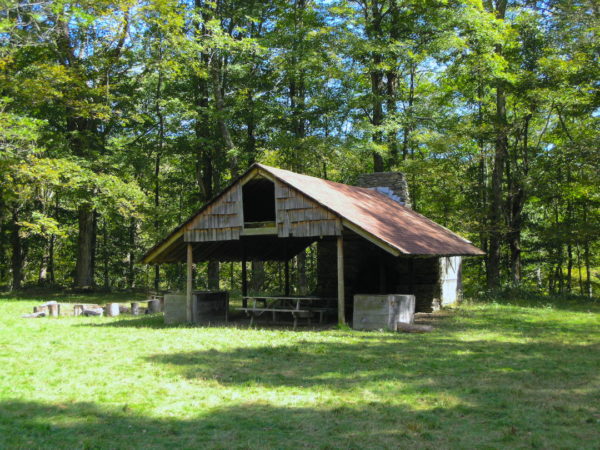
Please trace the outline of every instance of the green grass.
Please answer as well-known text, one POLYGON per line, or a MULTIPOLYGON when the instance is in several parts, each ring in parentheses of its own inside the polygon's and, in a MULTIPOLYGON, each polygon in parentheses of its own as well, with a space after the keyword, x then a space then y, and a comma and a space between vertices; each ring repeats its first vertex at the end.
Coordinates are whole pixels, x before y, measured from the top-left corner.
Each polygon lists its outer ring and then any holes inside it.
MULTIPOLYGON (((570 303, 565 306, 465 305, 435 321, 436 331, 422 335, 336 330, 317 331, 235 327, 221 328, 165 327, 161 316, 98 318, 21 319, 37 302, 33 298, 22 299, 0 296, 0 448, 185 448, 198 447, 229 448, 339 447, 346 448, 416 447, 425 448, 598 448, 600 444, 600 309, 597 304, 570 303)), ((89 302, 102 302, 102 298, 92 297, 89 302)))

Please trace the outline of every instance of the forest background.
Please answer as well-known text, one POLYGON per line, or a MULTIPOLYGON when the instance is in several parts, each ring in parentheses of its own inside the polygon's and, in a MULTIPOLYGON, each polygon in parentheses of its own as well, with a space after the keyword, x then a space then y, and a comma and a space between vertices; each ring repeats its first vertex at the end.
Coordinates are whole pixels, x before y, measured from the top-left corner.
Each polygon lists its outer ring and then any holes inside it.
MULTIPOLYGON (((487 256, 466 261, 467 287, 473 292, 503 288, 523 288, 542 292, 592 296, 600 287, 598 275, 600 239, 600 123, 599 4, 592 0, 509 1, 505 0, 265 0, 261 1, 85 0, 80 2, 0 0, 0 286, 15 289, 30 286, 106 289, 176 289, 182 286, 184 271, 181 265, 143 266, 137 263, 143 253, 255 161, 350 184, 363 172, 398 171, 406 173, 414 209, 473 241, 487 256)), ((197 285, 213 288, 239 286, 239 264, 198 264, 197 285)), ((299 290, 309 290, 315 274, 315 249, 310 248, 293 259, 293 276, 299 290)), ((254 290, 275 290, 282 271, 277 265, 252 263, 251 285, 254 290)))

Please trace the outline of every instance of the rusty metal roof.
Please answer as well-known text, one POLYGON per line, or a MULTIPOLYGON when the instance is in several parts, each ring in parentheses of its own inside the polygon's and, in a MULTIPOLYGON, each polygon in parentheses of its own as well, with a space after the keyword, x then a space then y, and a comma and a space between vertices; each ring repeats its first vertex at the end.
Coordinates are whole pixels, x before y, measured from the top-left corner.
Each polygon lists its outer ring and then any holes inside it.
POLYGON ((182 234, 186 226, 199 214, 252 171, 257 169, 261 170, 305 195, 336 215, 342 220, 344 226, 367 237, 393 254, 443 256, 481 256, 485 253, 473 245, 467 240, 409 208, 404 206, 385 195, 372 189, 347 185, 260 164, 254 164, 242 175, 234 180, 231 184, 164 239, 149 250, 141 260, 143 262, 171 262, 181 260, 184 250, 182 234))
POLYGON ((467 240, 409 208, 402 205, 383 194, 372 189, 347 185, 268 166, 256 164, 261 168, 275 177, 306 195, 333 212, 341 218, 396 249, 402 254, 417 255, 482 255, 485 253, 473 245, 467 240))

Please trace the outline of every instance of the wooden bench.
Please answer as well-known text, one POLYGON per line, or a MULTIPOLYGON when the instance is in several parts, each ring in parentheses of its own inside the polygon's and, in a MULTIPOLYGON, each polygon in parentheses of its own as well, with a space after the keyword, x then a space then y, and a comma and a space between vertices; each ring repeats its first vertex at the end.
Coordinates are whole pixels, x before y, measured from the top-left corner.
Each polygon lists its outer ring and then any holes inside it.
POLYGON ((311 307, 309 310, 314 313, 319 314, 319 323, 323 323, 324 317, 327 314, 337 314, 337 310, 336 308, 326 307, 311 307))
POLYGON ((272 308, 259 308, 248 307, 244 308, 236 308, 236 310, 244 311, 250 318, 250 326, 253 326, 255 318, 260 316, 266 312, 271 312, 274 323, 277 319, 277 313, 291 313, 294 319, 293 324, 293 328, 296 329, 297 327, 299 317, 300 318, 306 318, 309 324, 311 323, 311 319, 314 314, 313 311, 306 309, 272 308))

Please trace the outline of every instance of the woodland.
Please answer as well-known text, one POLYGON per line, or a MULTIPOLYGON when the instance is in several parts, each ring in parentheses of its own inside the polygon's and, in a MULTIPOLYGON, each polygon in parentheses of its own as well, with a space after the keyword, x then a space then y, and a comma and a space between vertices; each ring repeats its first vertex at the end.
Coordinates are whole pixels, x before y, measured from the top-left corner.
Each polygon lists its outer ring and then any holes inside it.
MULTIPOLYGON (((15 289, 34 286, 105 290, 172 289, 182 286, 185 271, 181 265, 143 266, 138 261, 146 251, 256 161, 352 185, 361 172, 400 171, 406 174, 414 209, 467 238, 487 253, 485 257, 468 260, 465 269, 469 287, 477 291, 522 287, 544 294, 572 294, 591 297, 600 289, 600 129, 599 4, 593 0, 110 0, 55 1, 37 0, 0 0, 0 288, 15 289)), ((239 263, 198 265, 198 286, 239 285, 239 263)), ((314 248, 294 258, 293 274, 299 285, 310 285, 315 263, 314 248)), ((252 286, 269 288, 282 274, 276 265, 252 263, 252 286)))

